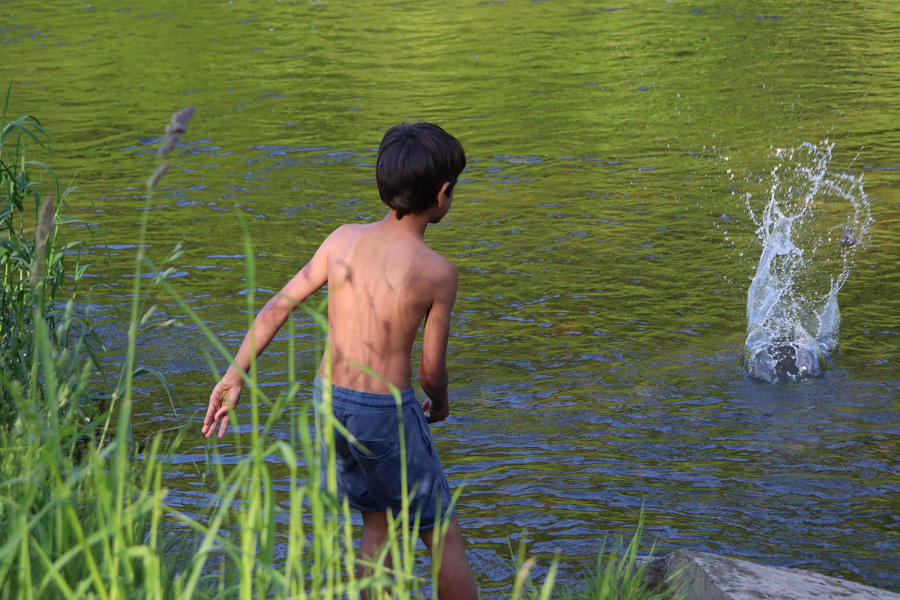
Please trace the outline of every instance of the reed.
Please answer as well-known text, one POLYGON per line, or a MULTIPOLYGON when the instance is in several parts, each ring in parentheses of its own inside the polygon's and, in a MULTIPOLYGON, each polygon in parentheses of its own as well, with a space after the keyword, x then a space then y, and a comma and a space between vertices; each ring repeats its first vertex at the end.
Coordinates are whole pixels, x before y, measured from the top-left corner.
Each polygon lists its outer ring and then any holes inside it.
MULTIPOLYGON (((168 262, 179 258, 178 248, 157 266, 144 252, 149 211, 143 211, 131 296, 126 357, 116 384, 107 384, 92 349, 98 342, 86 317, 77 315, 73 298, 85 267, 68 268, 66 250, 58 238, 63 202, 72 189, 59 190, 56 177, 46 164, 25 161, 23 139, 49 150, 49 140, 37 119, 23 116, 4 127, 2 140, 3 246, 3 324, 0 439, 0 598, 102 598, 323 599, 358 598, 365 589, 371 598, 423 598, 429 594, 423 573, 416 573, 417 514, 410 514, 408 498, 381 557, 391 556, 394 567, 388 571, 378 559, 359 578, 349 506, 335 497, 333 468, 321 473, 320 458, 333 463, 328 397, 320 414, 325 444, 318 444, 309 400, 300 400, 301 382, 296 382, 292 324, 288 322, 287 386, 274 398, 258 387, 255 363, 246 377, 244 407, 232 417, 228 467, 214 442, 209 442, 203 480, 212 501, 191 514, 169 501, 165 468, 184 443, 200 435, 196 412, 175 432, 158 433, 139 447, 131 441, 135 378, 154 372, 139 366, 135 342, 155 310, 144 305, 146 281, 167 291, 215 351, 208 359, 213 382, 217 377, 216 366, 233 358, 168 279, 168 262), (27 166, 51 173, 55 201, 48 203, 42 187, 28 178, 27 166), (274 439, 275 423, 290 423, 290 439, 274 439), (287 468, 288 480, 274 481, 273 460, 287 468), (34 217, 23 215, 33 202, 34 217), (13 152, 5 149, 15 133, 13 152), (36 236, 26 234, 33 220, 36 236), (240 419, 250 420, 242 434, 240 419)), ((522 548, 511 597, 654 598, 652 594, 566 596, 554 589, 556 561, 539 587, 528 578, 533 563, 522 548)), ((147 205, 153 202, 153 191, 168 169, 167 157, 187 130, 193 110, 174 114, 159 154, 158 168, 148 181, 147 205)), ((256 310, 254 253, 245 229, 248 327, 256 310)), ((637 581, 639 569, 598 567, 597 587, 606 579, 637 581)), ((300 307, 327 332, 324 304, 306 303, 300 307)), ((620 560, 600 564, 634 564, 638 535, 620 560)))
MULTIPOLYGON (((19 403, 10 387, 11 381, 34 382, 33 373, 38 316, 45 321, 50 341, 60 347, 70 347, 73 341, 96 362, 94 350, 99 344, 88 323, 67 304, 59 302, 62 294, 74 299, 86 269, 77 254, 73 269, 66 257, 85 245, 81 242, 62 243, 59 236, 61 227, 76 222, 61 215, 67 197, 75 188, 62 189, 54 171, 44 162, 29 159, 27 144, 33 144, 39 152, 49 153, 50 139, 37 118, 26 115, 6 123, 11 91, 10 84, 3 105, 1 123, 5 123, 0 134, 0 263, 0 383, 0 435, 8 434, 19 418, 19 403), (31 176, 35 169, 50 177, 49 187, 31 176)), ((59 407, 65 411, 80 412, 85 418, 94 414, 90 404, 76 404, 59 407)))
POLYGON ((647 572, 650 565, 650 560, 639 560, 638 551, 643 528, 644 514, 642 509, 636 529, 627 545, 622 537, 608 547, 605 538, 600 548, 596 565, 593 570, 585 574, 584 580, 580 585, 563 587, 558 592, 557 599, 562 600, 678 600, 683 598, 681 586, 676 583, 674 577, 669 577, 664 590, 653 589, 647 582, 647 572))
MULTIPOLYGON (((50 139, 37 118, 25 115, 4 125, 0 140, 0 265, 3 274, 0 296, 2 310, 0 360, 0 598, 51 598, 143 596, 170 581, 161 554, 145 541, 162 516, 161 462, 112 461, 120 448, 130 447, 130 427, 119 428, 116 439, 107 439, 113 412, 106 409, 124 387, 121 382, 111 390, 94 351, 102 346, 85 314, 75 309, 80 283, 86 270, 77 251, 85 247, 84 241, 61 242, 60 229, 78 221, 62 216, 71 187, 61 190, 55 172, 44 162, 26 159, 26 149, 50 154, 50 139), (49 185, 31 177, 31 168, 49 175, 49 185)), ((5 123, 10 99, 11 85, 2 110, 5 123)))

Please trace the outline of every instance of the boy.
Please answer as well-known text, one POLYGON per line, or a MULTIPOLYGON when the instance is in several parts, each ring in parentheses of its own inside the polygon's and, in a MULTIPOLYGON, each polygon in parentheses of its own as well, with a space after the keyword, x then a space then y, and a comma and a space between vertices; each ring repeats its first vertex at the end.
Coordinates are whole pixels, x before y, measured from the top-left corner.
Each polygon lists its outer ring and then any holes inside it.
MULTIPOLYGON (((433 529, 447 513, 451 495, 427 425, 447 418, 449 411, 446 353, 451 313, 457 290, 456 268, 423 242, 427 225, 439 222, 451 207, 454 186, 467 162, 460 142, 436 125, 424 122, 394 126, 385 134, 377 153, 376 180, 381 198, 390 209, 383 221, 367 224, 349 224, 339 227, 324 241, 308 264, 260 311, 227 372, 213 390, 202 431, 209 438, 221 419, 218 436, 223 437, 229 421, 229 411, 236 406, 243 383, 240 373, 250 370, 251 347, 259 356, 298 304, 327 283, 330 348, 320 365, 320 375, 326 374, 326 361, 330 354, 333 414, 367 451, 362 451, 335 431, 338 490, 363 517, 362 556, 372 560, 388 535, 387 509, 396 516, 402 504, 397 406, 385 380, 402 392, 408 485, 417 490, 410 509, 420 512, 420 536, 433 556, 433 529), (411 386, 411 353, 416 334, 425 319, 419 382, 428 397, 420 407, 411 386)), ((437 586, 440 599, 476 599, 475 587, 457 518, 451 514, 443 546, 437 586)), ((321 398, 323 381, 317 374, 313 395, 317 408, 321 398)))

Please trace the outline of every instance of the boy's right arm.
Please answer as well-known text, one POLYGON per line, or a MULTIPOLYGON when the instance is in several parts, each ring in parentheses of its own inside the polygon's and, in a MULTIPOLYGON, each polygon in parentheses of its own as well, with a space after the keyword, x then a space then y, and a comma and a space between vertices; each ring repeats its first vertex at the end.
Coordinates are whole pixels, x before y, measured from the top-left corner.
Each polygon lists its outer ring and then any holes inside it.
POLYGON ((249 372, 252 359, 259 356, 265 349, 298 304, 304 300, 327 282, 328 268, 328 249, 334 233, 324 241, 310 261, 261 309, 244 339, 232 363, 211 394, 208 408, 201 432, 209 439, 221 419, 218 436, 223 438, 229 422, 228 412, 237 405, 244 381, 244 374, 249 372))

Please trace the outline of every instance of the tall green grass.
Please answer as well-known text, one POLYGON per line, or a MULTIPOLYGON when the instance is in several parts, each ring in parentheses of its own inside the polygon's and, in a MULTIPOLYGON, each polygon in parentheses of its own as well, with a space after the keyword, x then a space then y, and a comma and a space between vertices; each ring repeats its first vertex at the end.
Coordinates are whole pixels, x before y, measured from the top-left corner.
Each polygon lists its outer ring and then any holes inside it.
POLYGON ((583 583, 571 586, 563 586, 557 590, 557 599, 562 600, 676 600, 683 597, 683 587, 677 580, 677 576, 667 578, 664 590, 654 589, 648 581, 649 559, 640 561, 638 555, 639 544, 643 530, 644 513, 642 509, 635 532, 627 544, 622 537, 608 546, 606 538, 602 542, 595 567, 584 574, 583 583))
POLYGON ((6 123, 11 85, 4 103, 0 152, 0 260, 3 274, 0 296, 2 314, 0 352, 0 565, 0 598, 60 598, 146 596, 145 589, 161 588, 168 581, 162 556, 147 539, 162 519, 161 462, 136 463, 131 459, 130 426, 116 428, 110 409, 125 385, 110 386, 100 370, 95 349, 101 347, 86 315, 75 308, 80 284, 87 268, 76 251, 85 247, 84 241, 61 243, 61 229, 78 221, 64 217, 65 199, 75 188, 61 189, 56 173, 44 162, 28 159, 32 152, 50 155, 50 139, 37 118, 26 115, 6 123))
MULTIPOLYGON (((37 118, 22 117, 4 126, 2 142, 2 211, 3 323, 0 438, 0 598, 99 598, 106 600, 129 598, 267 598, 354 599, 365 589, 371 598, 425 598, 440 563, 435 561, 430 575, 416 571, 418 517, 407 509, 397 519, 381 555, 359 576, 349 506, 335 497, 333 468, 322 486, 312 409, 298 392, 309 383, 296 381, 293 324, 288 322, 287 388, 270 397, 258 386, 255 363, 246 377, 244 406, 232 416, 230 455, 227 468, 214 441, 209 443, 203 482, 213 501, 189 514, 167 498, 166 465, 185 443, 195 444, 200 434, 197 411, 177 431, 157 434, 139 448, 131 440, 135 378, 152 371, 139 367, 135 341, 155 310, 142 304, 146 282, 167 291, 216 352, 208 357, 212 384, 218 377, 217 366, 233 358, 169 281, 167 261, 179 258, 178 248, 157 266, 145 253, 149 211, 144 211, 134 269, 126 357, 115 384, 106 383, 92 350, 98 344, 88 321, 78 314, 72 300, 85 269, 78 261, 70 271, 68 251, 80 242, 61 245, 58 237, 65 197, 74 189, 60 190, 55 176, 47 164, 24 160, 27 143, 47 152, 50 141, 37 118), (43 183, 29 179, 28 167, 48 174, 55 201, 48 205, 43 183), (274 439, 273 428, 290 423, 290 439, 274 439), (271 461, 281 462, 277 492, 271 461), (395 568, 386 570, 381 559, 389 555, 395 568), (282 475, 288 469, 287 491, 282 475)), ((528 578, 534 562, 522 548, 511 585, 511 598, 549 598, 566 592, 554 589, 555 562, 541 585, 528 578)), ((179 111, 170 122, 157 169, 148 181, 147 205, 153 203, 153 192, 168 168, 167 157, 187 128, 192 111, 179 111)), ((249 238, 245 235, 248 327, 255 311, 255 268, 249 238)), ((324 305, 306 304, 301 307, 326 331, 324 305)), ((623 571, 598 567, 597 581, 622 580, 623 571)), ((623 561, 615 557, 614 565, 634 565, 637 535, 623 561)), ((332 431, 326 395, 322 436, 332 431)), ((652 598, 647 595, 588 595, 584 598, 652 598)), ((329 459, 333 462, 333 444, 326 444, 329 459)))
MULTIPOLYGON (((31 159, 26 149, 30 143, 45 155, 49 152, 49 138, 37 118, 26 115, 6 123, 12 86, 9 86, 3 105, 1 123, 5 123, 0 133, 0 383, 0 435, 7 434, 19 420, 21 403, 17 401, 12 382, 22 385, 39 381, 33 375, 39 320, 45 322, 49 341, 61 348, 71 348, 73 343, 95 360, 94 349, 98 342, 87 322, 76 314, 71 303, 60 306, 59 301, 64 293, 72 301, 87 267, 76 257, 72 266, 66 256, 84 246, 83 242, 75 241, 64 244, 60 241, 60 227, 77 222, 63 217, 66 199, 75 187, 62 188, 54 171, 44 162, 31 159), (48 184, 33 176, 35 171, 50 180, 48 184)), ((62 411, 89 418, 94 412, 89 404, 80 404, 78 395, 65 399, 76 403, 59 407, 62 411)))

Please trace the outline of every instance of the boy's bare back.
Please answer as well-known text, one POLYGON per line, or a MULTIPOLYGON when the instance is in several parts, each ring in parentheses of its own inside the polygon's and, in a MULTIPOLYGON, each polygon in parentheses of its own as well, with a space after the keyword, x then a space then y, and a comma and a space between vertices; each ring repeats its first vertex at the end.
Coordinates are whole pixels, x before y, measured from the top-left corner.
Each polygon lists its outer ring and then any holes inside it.
POLYGON ((328 312, 332 367, 331 377, 335 385, 370 393, 388 393, 386 380, 402 391, 410 386, 412 373, 411 362, 412 347, 420 325, 427 315, 424 336, 422 365, 426 380, 444 367, 450 315, 456 293, 457 276, 455 267, 425 244, 420 234, 411 231, 414 219, 388 218, 378 222, 364 225, 345 225, 334 232, 323 246, 326 250, 329 297, 328 312))

